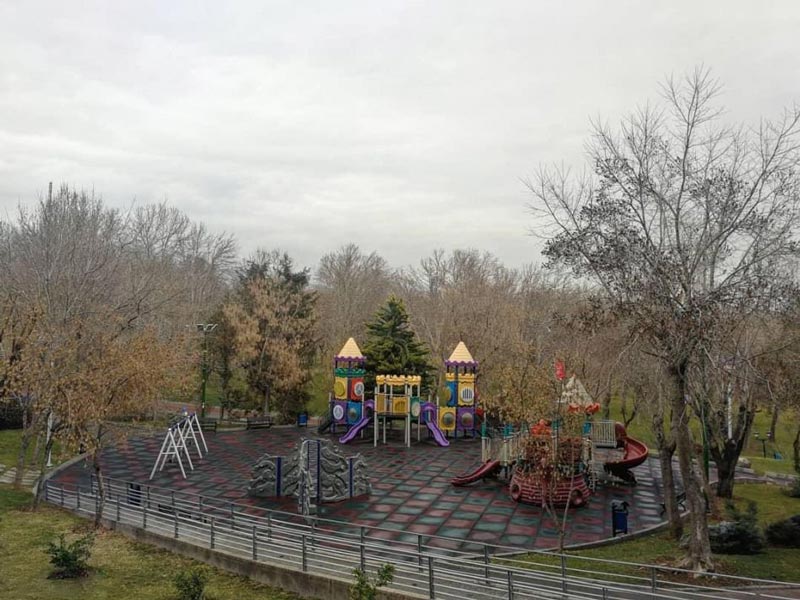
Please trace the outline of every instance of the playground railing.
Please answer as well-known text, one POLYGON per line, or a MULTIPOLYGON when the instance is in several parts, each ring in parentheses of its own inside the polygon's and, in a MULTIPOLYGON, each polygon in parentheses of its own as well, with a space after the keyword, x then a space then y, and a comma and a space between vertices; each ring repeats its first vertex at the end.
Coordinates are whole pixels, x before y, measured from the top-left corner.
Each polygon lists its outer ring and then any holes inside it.
POLYGON ((783 599, 796 598, 800 584, 718 575, 704 579, 702 586, 691 571, 658 566, 582 557, 467 541, 448 537, 416 534, 316 517, 308 517, 195 494, 104 478, 105 502, 101 502, 96 479, 87 486, 46 482, 45 500, 90 517, 101 511, 102 518, 241 558, 346 581, 355 567, 374 573, 382 564, 391 563, 396 569, 391 589, 432 598, 533 599, 560 597, 580 599, 670 599, 693 600, 783 599))

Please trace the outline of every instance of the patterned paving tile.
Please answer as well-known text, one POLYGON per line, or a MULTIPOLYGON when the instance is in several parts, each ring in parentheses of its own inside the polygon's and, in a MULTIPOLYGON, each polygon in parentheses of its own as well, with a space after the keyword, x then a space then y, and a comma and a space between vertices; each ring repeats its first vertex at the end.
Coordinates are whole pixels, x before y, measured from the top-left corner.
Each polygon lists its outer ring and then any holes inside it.
MULTIPOLYGON (((453 537, 457 540, 430 540, 425 542, 444 550, 483 551, 477 542, 549 549, 557 544, 558 534, 554 525, 540 507, 519 504, 511 501, 503 480, 488 480, 459 489, 449 483, 453 476, 473 470, 480 461, 480 440, 459 439, 446 448, 437 447, 432 441, 414 442, 411 448, 403 447, 397 431, 395 440, 387 446, 373 447, 370 436, 342 448, 346 455, 362 453, 371 469, 372 495, 320 506, 319 516, 385 529, 372 534, 383 539, 400 540, 404 536, 415 539, 420 534, 453 537)), ((157 437, 130 438, 122 445, 107 450, 102 456, 103 470, 108 476, 125 481, 190 492, 250 506, 292 511, 296 509, 295 499, 264 499, 246 497, 246 488, 252 467, 263 453, 287 454, 302 437, 314 437, 311 430, 279 427, 266 430, 225 432, 207 435, 210 454, 195 462, 195 469, 183 480, 176 464, 169 464, 149 482, 148 477, 162 440, 157 437)), ((639 484, 636 488, 607 486, 598 488, 586 507, 570 511, 567 544, 611 537, 611 500, 627 500, 630 505, 629 525, 634 531, 660 522, 661 483, 657 461, 650 461, 635 470, 639 484)), ((88 485, 91 471, 86 463, 78 463, 58 474, 54 482, 88 485)))

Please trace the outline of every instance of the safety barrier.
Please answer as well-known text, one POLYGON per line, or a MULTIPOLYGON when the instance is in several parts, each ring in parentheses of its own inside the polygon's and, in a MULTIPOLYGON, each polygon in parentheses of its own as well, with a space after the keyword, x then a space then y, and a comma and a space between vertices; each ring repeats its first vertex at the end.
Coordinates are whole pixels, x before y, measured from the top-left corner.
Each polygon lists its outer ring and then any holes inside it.
POLYGON ((465 541, 452 538, 404 533, 396 540, 397 531, 314 517, 306 517, 188 493, 104 478, 105 500, 101 505, 96 479, 86 487, 47 481, 44 500, 90 517, 101 511, 101 518, 247 560, 333 578, 347 577, 357 566, 372 574, 384 563, 394 564, 395 574, 391 590, 442 599, 473 598, 477 600, 570 598, 577 600, 655 599, 668 600, 731 600, 744 599, 787 600, 797 597, 800 585, 718 575, 706 586, 686 584, 692 572, 656 566, 543 552, 518 556, 526 549, 470 542, 466 550, 452 549, 465 541))

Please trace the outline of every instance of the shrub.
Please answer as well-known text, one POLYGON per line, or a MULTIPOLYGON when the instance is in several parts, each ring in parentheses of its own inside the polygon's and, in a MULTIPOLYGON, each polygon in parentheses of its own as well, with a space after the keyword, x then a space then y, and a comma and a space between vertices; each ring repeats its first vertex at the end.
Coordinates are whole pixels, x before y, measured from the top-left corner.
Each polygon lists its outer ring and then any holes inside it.
POLYGON ((727 504, 727 510, 730 520, 709 527, 709 534, 712 551, 723 554, 757 554, 764 548, 764 536, 757 523, 757 506, 751 500, 746 511, 739 511, 732 502, 727 504))
POLYGON ((174 579, 174 584, 177 590, 179 600, 204 600, 207 598, 205 588, 209 579, 209 573, 207 568, 203 567, 193 567, 177 574, 174 579))
POLYGON ((56 578, 77 578, 88 574, 88 560, 91 554, 91 549, 94 542, 94 535, 90 533, 77 539, 71 543, 67 543, 64 534, 59 535, 58 542, 49 542, 46 552, 50 557, 50 563, 56 568, 49 577, 56 578))
POLYGON ((355 582, 350 586, 349 595, 350 600, 374 600, 377 596, 377 589, 391 582, 394 574, 394 567, 390 564, 384 564, 378 570, 376 579, 373 582, 362 569, 358 568, 354 569, 355 582))
POLYGON ((787 519, 770 524, 765 531, 766 537, 769 542, 774 545, 795 548, 800 548, 800 515, 796 515, 787 519))
POLYGON ((794 478, 794 483, 784 492, 789 496, 795 498, 800 498, 800 477, 794 478))

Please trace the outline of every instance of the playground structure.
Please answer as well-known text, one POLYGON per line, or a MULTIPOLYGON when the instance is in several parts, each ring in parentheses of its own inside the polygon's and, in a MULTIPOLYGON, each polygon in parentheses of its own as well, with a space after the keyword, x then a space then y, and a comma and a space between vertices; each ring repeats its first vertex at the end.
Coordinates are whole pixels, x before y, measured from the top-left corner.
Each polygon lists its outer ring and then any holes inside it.
POLYGON ((514 501, 538 505, 569 506, 577 507, 585 504, 599 482, 621 482, 635 485, 636 479, 631 470, 640 465, 647 459, 649 452, 645 444, 627 435, 624 425, 610 421, 593 419, 600 406, 592 401, 579 381, 573 377, 566 385, 560 403, 566 404, 569 413, 583 413, 585 417, 581 436, 564 436, 561 430, 562 419, 542 420, 530 427, 526 423, 517 428, 508 425, 493 432, 484 426, 482 433, 482 461, 480 466, 472 472, 453 478, 451 484, 462 487, 504 471, 509 482, 509 494, 514 501), (623 451, 622 458, 612 454, 615 448, 623 451), (599 459, 605 449, 605 460, 599 459), (579 400, 567 402, 566 397, 579 400))
POLYGON ((253 468, 252 475, 247 491, 250 496, 271 498, 292 496, 298 499, 300 513, 304 515, 315 514, 318 504, 325 502, 336 502, 370 493, 371 487, 367 475, 367 467, 364 459, 360 454, 346 458, 337 446, 328 440, 310 439, 302 439, 288 456, 264 455, 253 468))
POLYGON ((202 443, 204 450, 208 453, 208 448, 196 413, 184 413, 177 421, 171 424, 168 428, 155 463, 148 479, 153 479, 157 471, 161 471, 167 463, 175 460, 179 466, 182 476, 186 480, 186 472, 183 461, 185 459, 191 471, 195 469, 192 461, 188 443, 191 438, 199 458, 203 459, 203 455, 198 438, 202 443))
POLYGON ((474 360, 463 342, 459 342, 450 357, 445 363, 446 369, 445 375, 447 394, 446 406, 423 400, 421 392, 422 378, 417 375, 378 374, 375 378, 375 386, 372 399, 365 399, 364 389, 365 359, 354 339, 350 338, 334 358, 334 387, 328 415, 319 426, 320 434, 330 428, 334 433, 340 426, 348 429, 338 440, 345 445, 357 438, 372 425, 373 445, 377 446, 379 440, 387 442, 387 432, 397 420, 402 423, 404 445, 410 447, 412 439, 412 426, 416 424, 416 440, 421 442, 423 426, 437 445, 445 447, 450 444, 448 437, 476 436, 476 399, 475 382, 478 363, 474 360))

